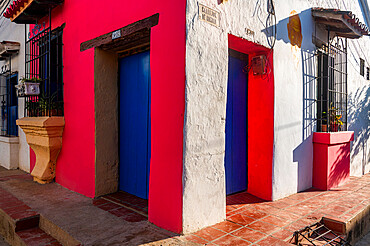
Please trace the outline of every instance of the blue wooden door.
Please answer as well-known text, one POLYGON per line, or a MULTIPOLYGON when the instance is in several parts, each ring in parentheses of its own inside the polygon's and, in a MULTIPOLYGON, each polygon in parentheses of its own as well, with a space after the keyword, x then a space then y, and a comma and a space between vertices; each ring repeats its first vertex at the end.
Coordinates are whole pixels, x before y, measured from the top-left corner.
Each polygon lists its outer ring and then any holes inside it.
POLYGON ((226 131, 225 164, 226 186, 226 194, 230 194, 242 191, 247 189, 247 78, 247 74, 242 70, 247 64, 247 57, 230 50, 229 55, 227 98, 226 113, 226 131))
POLYGON ((120 176, 119 189, 145 199, 148 199, 149 181, 150 145, 150 60, 149 50, 147 52, 136 54, 119 60, 119 109, 120 113, 119 118, 120 125, 119 129, 120 159, 120 176))

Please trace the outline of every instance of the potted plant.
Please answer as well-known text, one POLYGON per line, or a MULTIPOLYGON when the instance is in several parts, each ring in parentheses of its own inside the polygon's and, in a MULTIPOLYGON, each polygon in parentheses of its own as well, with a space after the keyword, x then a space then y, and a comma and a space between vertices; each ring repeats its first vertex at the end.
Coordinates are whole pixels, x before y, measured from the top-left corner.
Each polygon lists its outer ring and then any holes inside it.
POLYGON ((32 96, 39 95, 40 93, 40 85, 42 81, 41 79, 37 77, 31 78, 26 78, 22 77, 19 81, 19 84, 15 86, 17 90, 17 96, 19 97, 32 96))
POLYGON ((26 100, 25 107, 26 111, 27 109, 27 114, 29 117, 33 117, 54 116, 58 116, 58 112, 63 112, 63 108, 59 107, 63 105, 58 104, 56 100, 57 96, 57 92, 55 92, 49 97, 48 97, 42 92, 37 97, 29 98, 27 102, 26 100))
POLYGON ((327 126, 327 122, 323 120, 323 122, 321 126, 321 132, 327 132, 328 130, 327 126))
POLYGON ((338 114, 339 108, 332 106, 331 107, 329 110, 329 113, 330 129, 331 132, 338 132, 338 129, 339 131, 341 125, 343 125, 343 122, 341 120, 342 116, 339 112, 338 114))
POLYGON ((42 81, 43 80, 37 77, 32 78, 28 78, 22 77, 19 81, 22 83, 41 83, 42 81))
POLYGON ((42 93, 38 98, 37 105, 37 109, 39 116, 57 116, 57 111, 56 113, 57 108, 56 101, 55 103, 56 93, 52 94, 50 98, 46 97, 44 93, 42 93))
POLYGON ((327 116, 326 112, 324 112, 322 113, 321 128, 321 132, 328 132, 327 117, 327 116))

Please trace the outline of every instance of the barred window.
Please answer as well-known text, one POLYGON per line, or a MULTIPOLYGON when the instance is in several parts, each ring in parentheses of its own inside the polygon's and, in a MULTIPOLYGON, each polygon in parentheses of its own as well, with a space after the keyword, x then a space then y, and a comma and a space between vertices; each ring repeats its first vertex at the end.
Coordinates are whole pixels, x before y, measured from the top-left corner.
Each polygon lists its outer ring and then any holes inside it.
POLYGON ((327 132, 346 131, 347 129, 347 40, 344 38, 336 37, 327 44, 317 50, 318 65, 317 84, 317 131, 327 132))
POLYGON ((0 74, 0 136, 18 136, 18 129, 16 123, 17 118, 18 120, 18 99, 17 99, 15 86, 18 81, 18 73, 12 73, 11 75, 9 70, 7 72, 0 74))
POLYGON ((26 42, 26 79, 35 79, 40 81, 40 96, 34 96, 26 97, 25 115, 30 116, 60 116, 64 115, 63 94, 63 60, 62 56, 63 48, 63 42, 62 38, 63 34, 63 26, 50 31, 50 27, 33 37, 26 42))

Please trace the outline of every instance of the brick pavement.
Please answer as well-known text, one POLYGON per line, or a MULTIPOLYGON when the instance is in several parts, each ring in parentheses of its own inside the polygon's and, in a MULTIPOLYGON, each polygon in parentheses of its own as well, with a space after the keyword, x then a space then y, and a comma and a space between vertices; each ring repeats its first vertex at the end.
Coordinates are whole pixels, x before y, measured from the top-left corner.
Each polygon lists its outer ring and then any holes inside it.
POLYGON ((220 223, 206 228, 185 237, 187 240, 201 244, 216 245, 290 245, 289 242, 294 232, 318 221, 325 216, 336 220, 345 222, 370 205, 370 173, 360 178, 351 177, 350 182, 340 187, 327 191, 322 191, 310 189, 273 202, 263 200, 246 193, 241 193, 227 197, 227 217, 226 221, 220 223))
MULTIPOLYGON (((36 212, 49 219, 56 225, 84 245, 89 245, 117 243, 121 245, 141 245, 146 243, 150 245, 192 245, 196 244, 219 245, 288 245, 294 231, 298 230, 319 220, 324 216, 341 221, 347 221, 359 212, 369 205, 370 189, 370 173, 360 178, 352 177, 349 183, 330 191, 321 191, 313 189, 307 190, 273 202, 260 199, 245 192, 227 197, 227 220, 191 234, 182 236, 170 233, 147 222, 147 201, 137 198, 123 192, 108 195, 98 199, 90 199, 68 190, 55 183, 46 185, 40 185, 33 182, 30 176, 19 171, 5 171, 0 168, 0 188, 7 198, 7 191, 15 197, 8 197, 14 200, 13 207, 3 208, 12 216, 36 212), (24 210, 20 214, 19 209, 24 210)), ((52 245, 58 243, 34 228, 28 231, 24 230, 18 235, 30 245, 52 245)), ((0 203, 5 204, 7 199, 1 199, 0 203)))

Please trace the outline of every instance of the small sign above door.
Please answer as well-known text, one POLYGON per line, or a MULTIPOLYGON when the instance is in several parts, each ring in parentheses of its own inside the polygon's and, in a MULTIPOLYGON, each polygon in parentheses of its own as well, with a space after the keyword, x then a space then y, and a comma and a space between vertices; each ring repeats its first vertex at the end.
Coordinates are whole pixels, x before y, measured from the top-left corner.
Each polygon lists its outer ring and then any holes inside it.
POLYGON ((121 30, 120 29, 113 32, 112 33, 112 40, 116 39, 121 37, 121 30))
POLYGON ((208 23, 214 26, 219 27, 220 27, 220 12, 217 11, 205 6, 201 4, 198 4, 199 8, 199 19, 208 23))

